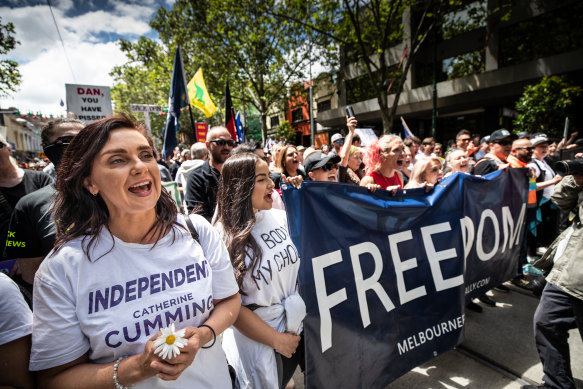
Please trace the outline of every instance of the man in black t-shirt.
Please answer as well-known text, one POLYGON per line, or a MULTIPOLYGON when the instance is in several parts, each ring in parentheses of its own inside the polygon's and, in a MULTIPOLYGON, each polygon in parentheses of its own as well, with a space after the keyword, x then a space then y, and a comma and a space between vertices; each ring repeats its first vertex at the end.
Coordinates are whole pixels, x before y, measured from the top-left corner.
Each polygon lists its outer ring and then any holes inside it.
MULTIPOLYGON (((53 185, 49 185, 35 192, 28 194, 20 199, 14 208, 8 231, 10 238, 6 243, 5 254, 7 258, 18 258, 18 265, 21 272, 21 279, 15 280, 32 294, 32 285, 36 271, 44 258, 52 249, 55 239, 55 228, 50 212, 52 208, 56 191, 53 185)), ((60 119, 49 122, 41 134, 43 149, 58 170, 62 155, 74 136, 83 128, 82 122, 74 119, 60 119)))
POLYGON ((45 173, 33 170, 24 170, 18 167, 11 159, 12 149, 5 138, 0 135, 0 260, 5 259, 9 259, 3 257, 4 248, 7 241, 12 239, 7 233, 8 226, 12 211, 19 200, 21 198, 27 194, 52 183, 52 179, 45 173))

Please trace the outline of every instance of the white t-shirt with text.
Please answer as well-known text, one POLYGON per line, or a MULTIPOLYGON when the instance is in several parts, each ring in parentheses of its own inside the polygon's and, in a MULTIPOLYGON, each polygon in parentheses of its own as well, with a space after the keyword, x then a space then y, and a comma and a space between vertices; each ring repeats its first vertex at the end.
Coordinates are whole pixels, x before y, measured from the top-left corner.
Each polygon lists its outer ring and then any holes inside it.
MULTIPOLYGON (((71 240, 43 262, 36 275, 34 287, 34 315, 32 348, 30 366, 31 370, 42 370, 68 363, 86 354, 93 363, 108 363, 120 357, 141 353, 147 341, 162 328, 174 322, 177 329, 203 324, 210 315, 213 308, 213 300, 226 298, 238 292, 228 254, 219 236, 205 219, 197 215, 190 215, 199 236, 200 245, 194 241, 187 229, 174 228, 175 240, 171 231, 154 246, 123 242, 103 228, 90 252, 91 260, 84 254, 82 238, 71 240)), ((165 381, 154 377, 133 386, 137 388, 183 388, 201 387, 224 388, 230 385, 225 357, 218 340, 212 348, 199 350, 193 362, 176 381, 165 381)), ((183 219, 180 215, 178 221, 184 225, 183 219)))

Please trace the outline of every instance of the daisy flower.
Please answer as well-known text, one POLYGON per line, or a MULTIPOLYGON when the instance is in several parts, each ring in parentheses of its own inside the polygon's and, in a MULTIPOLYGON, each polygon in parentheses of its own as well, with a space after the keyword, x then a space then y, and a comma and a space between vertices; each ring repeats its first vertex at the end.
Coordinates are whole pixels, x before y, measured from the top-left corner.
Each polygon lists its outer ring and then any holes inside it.
POLYGON ((184 338, 185 333, 185 329, 175 331, 175 327, 173 323, 169 326, 161 329, 162 335, 154 341, 154 347, 156 347, 154 354, 158 355, 163 359, 171 359, 180 354, 180 348, 184 347, 187 343, 187 339, 184 338))

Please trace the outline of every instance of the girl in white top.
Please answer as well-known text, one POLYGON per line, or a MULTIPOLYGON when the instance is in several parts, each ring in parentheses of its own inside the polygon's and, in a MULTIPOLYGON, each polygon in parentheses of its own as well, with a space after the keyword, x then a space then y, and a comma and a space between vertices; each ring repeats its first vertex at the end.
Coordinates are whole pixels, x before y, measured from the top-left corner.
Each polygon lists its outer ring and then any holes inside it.
POLYGON ((42 264, 35 277, 32 347, 30 369, 38 372, 39 386, 49 388, 125 388, 129 386, 148 388, 185 388, 200 387, 225 388, 231 385, 224 354, 215 337, 233 323, 239 311, 240 299, 225 247, 208 223, 200 218, 191 218, 199 235, 199 245, 184 225, 185 219, 177 216, 175 205, 167 191, 161 189, 160 175, 154 156, 152 142, 142 127, 123 116, 99 120, 85 127, 74 139, 66 151, 60 166, 54 213, 56 228, 55 248, 42 264), (186 343, 177 356, 164 359, 155 353, 154 341, 161 335, 159 330, 172 324, 185 332, 186 343))
POLYGON ((303 353, 299 335, 302 330, 302 321, 305 315, 305 304, 297 292, 297 276, 300 264, 298 252, 290 238, 284 211, 272 209, 272 196, 274 185, 270 177, 267 163, 254 154, 246 153, 230 157, 223 166, 217 198, 217 225, 229 252, 242 297, 242 307, 234 327, 225 331, 223 338, 223 346, 230 364, 235 368, 240 388, 281 388, 290 380, 299 362, 303 368, 303 353))

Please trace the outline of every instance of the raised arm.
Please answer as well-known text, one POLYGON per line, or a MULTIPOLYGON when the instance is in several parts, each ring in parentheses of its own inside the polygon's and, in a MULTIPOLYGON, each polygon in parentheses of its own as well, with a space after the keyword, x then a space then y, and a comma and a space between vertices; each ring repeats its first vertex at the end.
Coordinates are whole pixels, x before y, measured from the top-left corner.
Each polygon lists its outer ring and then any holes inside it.
POLYGON ((350 154, 350 150, 355 129, 357 125, 357 120, 353 117, 349 118, 347 117, 347 126, 349 131, 346 137, 345 136, 344 144, 340 152, 340 159, 341 157, 340 165, 344 167, 348 166, 348 162, 350 154))

